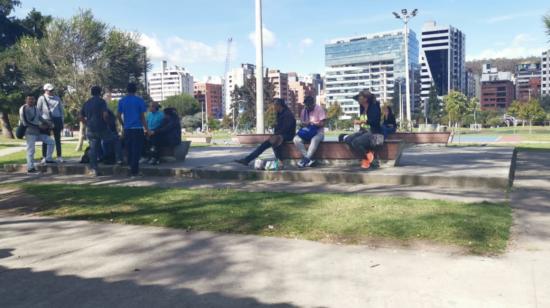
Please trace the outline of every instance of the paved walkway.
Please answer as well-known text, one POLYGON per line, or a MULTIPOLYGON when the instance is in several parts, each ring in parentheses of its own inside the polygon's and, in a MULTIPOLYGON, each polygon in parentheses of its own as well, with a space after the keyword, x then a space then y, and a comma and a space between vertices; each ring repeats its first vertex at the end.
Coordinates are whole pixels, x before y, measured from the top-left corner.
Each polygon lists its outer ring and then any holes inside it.
MULTIPOLYGON (((511 193, 516 218, 515 235, 508 253, 496 258, 467 256, 426 246, 412 249, 398 249, 329 245, 311 242, 249 236, 222 235, 205 232, 189 232, 159 228, 63 221, 29 216, 14 217, 4 213, 0 218, 0 307, 28 307, 32 306, 61 307, 91 307, 106 306, 129 307, 448 307, 550 307, 550 242, 550 170, 549 153, 520 153, 516 184, 518 188, 511 193), (538 184, 525 187, 535 177, 538 184)), ((8 205, 9 200, 20 196, 6 194, 0 197, 8 205)))
POLYGON ((11 146, 6 148, 0 149, 0 157, 5 156, 6 156, 19 152, 26 150, 26 147, 24 146, 11 146))

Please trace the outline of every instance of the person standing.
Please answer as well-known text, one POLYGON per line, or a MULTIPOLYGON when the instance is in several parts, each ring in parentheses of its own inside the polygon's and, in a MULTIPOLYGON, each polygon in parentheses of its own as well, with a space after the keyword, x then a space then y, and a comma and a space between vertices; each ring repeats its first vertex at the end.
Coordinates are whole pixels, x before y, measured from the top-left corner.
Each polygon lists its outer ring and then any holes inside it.
MULTIPOLYGON (((61 133, 64 128, 64 105, 62 101, 58 96, 54 95, 54 86, 48 83, 44 85, 43 90, 44 90, 44 94, 38 98, 37 108, 43 119, 52 123, 52 130, 55 141, 55 146, 57 157, 57 162, 62 163, 64 162, 62 155, 61 138, 61 133)), ((47 152, 46 145, 43 143, 42 149, 43 161, 45 161, 47 152)))
POLYGON ((298 164, 299 168, 310 167, 315 163, 313 157, 320 144, 324 139, 324 128, 326 117, 326 113, 322 106, 315 104, 315 99, 311 96, 307 96, 304 101, 305 108, 302 112, 300 117, 302 128, 294 138, 294 143, 297 148, 302 154, 302 159, 298 164), (310 147, 306 150, 304 143, 304 142, 310 141, 310 147), (306 133, 304 134, 300 133, 305 129, 306 133))
POLYGON ((128 155, 128 163, 130 167, 130 176, 139 176, 139 163, 144 143, 145 134, 148 133, 147 121, 145 115, 147 108, 144 100, 140 97, 136 95, 137 87, 135 83, 129 83, 127 89, 127 96, 123 97, 119 102, 117 116, 124 129, 124 136, 128 155))
POLYGON ((34 174, 39 173, 35 167, 34 163, 35 145, 37 141, 41 141, 46 147, 45 163, 55 163, 52 157, 55 142, 45 133, 45 129, 48 128, 49 123, 42 118, 41 114, 36 106, 36 102, 34 96, 27 96, 24 105, 19 109, 20 123, 25 126, 26 152, 27 172, 30 174, 34 174))
POLYGON ((102 89, 98 86, 93 86, 91 89, 91 93, 92 97, 85 103, 80 113, 80 121, 86 125, 86 135, 90 145, 89 156, 91 174, 95 176, 99 176, 98 169, 98 153, 102 139, 112 138, 107 125, 108 118, 107 105, 106 101, 101 98, 102 89))
POLYGON ((281 145, 285 142, 293 140, 296 130, 296 120, 293 114, 288 107, 284 99, 278 98, 274 100, 275 110, 277 112, 276 125, 274 131, 274 135, 260 145, 250 154, 244 158, 236 160, 234 162, 247 166, 255 159, 260 156, 263 152, 272 147, 277 160, 281 161, 281 145))

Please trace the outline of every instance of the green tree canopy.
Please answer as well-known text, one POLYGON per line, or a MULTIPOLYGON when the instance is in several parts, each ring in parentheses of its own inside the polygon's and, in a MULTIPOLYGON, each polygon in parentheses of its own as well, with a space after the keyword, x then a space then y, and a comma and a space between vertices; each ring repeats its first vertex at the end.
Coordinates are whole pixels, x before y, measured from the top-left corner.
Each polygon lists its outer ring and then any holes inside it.
POLYGON ((441 101, 438 96, 436 87, 433 84, 430 89, 428 101, 427 112, 428 121, 432 124, 439 124, 441 120, 441 101))
POLYGON ((444 99, 445 111, 449 121, 451 125, 453 124, 457 125, 461 122, 461 118, 467 113, 468 109, 468 101, 467 97, 463 94, 457 91, 451 91, 444 99))
MULTIPOLYGON (((233 102, 234 102, 231 108, 236 111, 237 119, 237 125, 247 128, 251 128, 255 126, 256 114, 256 79, 254 78, 247 79, 242 87, 236 86, 231 94, 233 102)), ((264 77, 264 112, 266 112, 274 99, 274 86, 264 77)), ((269 125, 269 123, 265 122, 269 125)))
POLYGON ((201 108, 199 102, 192 96, 188 94, 184 93, 182 94, 169 97, 160 105, 164 108, 175 108, 179 115, 182 117, 195 115, 197 113, 201 112, 201 108))

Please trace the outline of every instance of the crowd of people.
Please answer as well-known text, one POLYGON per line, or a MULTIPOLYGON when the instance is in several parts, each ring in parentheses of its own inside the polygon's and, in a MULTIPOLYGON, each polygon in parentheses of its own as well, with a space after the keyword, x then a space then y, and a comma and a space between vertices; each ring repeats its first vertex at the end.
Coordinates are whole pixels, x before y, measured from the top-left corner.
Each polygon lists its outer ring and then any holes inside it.
MULTIPOLYGON (((148 110, 145 101, 140 97, 136 95, 137 87, 135 83, 130 83, 127 88, 127 94, 119 101, 116 114, 108 108, 107 103, 102 97, 102 88, 94 85, 90 90, 91 98, 87 100, 80 111, 80 120, 86 127, 86 138, 89 144, 81 161, 89 164, 91 175, 99 175, 98 162, 122 165, 126 162, 130 168, 129 176, 139 176, 139 163, 160 164, 161 149, 165 147, 175 147, 181 143, 181 125, 179 117, 174 108, 165 108, 163 111, 157 103, 152 103, 148 110), (119 135, 117 119, 122 129, 119 135)), ((42 164, 65 163, 62 157, 61 134, 64 128, 64 108, 62 100, 53 93, 54 89, 53 85, 47 84, 43 86, 44 93, 37 101, 35 97, 31 96, 26 97, 25 104, 19 109, 20 123, 16 133, 19 138, 25 138, 27 146, 27 172, 31 174, 38 173, 35 164, 35 150, 36 142, 42 142, 42 164), (55 149, 57 161, 52 158, 55 149)))
MULTIPOLYGON (((98 85, 91 88, 91 98, 85 103, 80 112, 80 121, 86 125, 86 135, 89 145, 81 162, 89 163, 92 175, 98 175, 98 162, 122 165, 126 162, 130 168, 129 176, 139 176, 139 165, 145 163, 152 165, 159 165, 163 147, 177 147, 181 142, 181 122, 176 110, 172 108, 161 109, 160 105, 154 102, 147 106, 144 100, 136 94, 137 88, 136 84, 130 83, 127 88, 127 94, 118 103, 116 116, 108 107, 107 103, 102 97, 102 89, 98 85), (117 119, 122 129, 120 135, 117 123, 117 119)), ((300 169, 315 166, 315 154, 325 137, 326 111, 316 103, 313 97, 309 96, 303 102, 304 108, 299 117, 298 121, 283 99, 278 98, 273 101, 276 114, 276 123, 273 134, 250 154, 236 162, 247 166, 269 148, 273 149, 277 162, 282 166, 282 145, 286 142, 293 142, 301 156, 297 164, 300 169)), ((37 173, 34 159, 36 142, 42 142, 42 163, 47 164, 63 163, 61 140, 61 133, 64 128, 64 108, 62 100, 54 94, 54 85, 47 84, 43 86, 44 94, 37 99, 32 96, 26 97, 25 103, 20 109, 20 123, 17 134, 20 138, 25 137, 27 145, 27 169, 30 174, 37 173), (55 149, 57 160, 52 158, 55 149)), ((339 141, 345 143, 362 158, 361 167, 369 169, 375 160, 375 150, 383 144, 388 135, 395 133, 397 127, 395 117, 390 106, 380 106, 375 97, 369 90, 363 90, 353 98, 360 104, 360 117, 353 122, 359 129, 353 134, 339 136, 339 141)))
MULTIPOLYGON (((273 149, 278 166, 282 166, 282 144, 292 140, 302 157, 297 164, 300 168, 311 167, 315 165, 314 156, 324 138, 325 126, 327 119, 326 113, 322 106, 316 104, 313 97, 309 96, 304 99, 304 108, 299 117, 299 128, 296 132, 297 122, 294 116, 283 99, 274 99, 274 106, 277 113, 275 129, 272 136, 247 156, 234 162, 247 166, 269 148, 273 149), (305 143, 309 143, 309 147, 306 149, 305 143)), ((349 135, 341 134, 338 140, 347 144, 358 156, 362 157, 361 168, 370 169, 376 157, 375 150, 383 145, 385 139, 391 134, 396 132, 397 126, 395 117, 390 106, 384 106, 383 111, 375 95, 368 90, 363 90, 353 98, 360 104, 360 117, 353 122, 358 128, 356 133, 349 135)))

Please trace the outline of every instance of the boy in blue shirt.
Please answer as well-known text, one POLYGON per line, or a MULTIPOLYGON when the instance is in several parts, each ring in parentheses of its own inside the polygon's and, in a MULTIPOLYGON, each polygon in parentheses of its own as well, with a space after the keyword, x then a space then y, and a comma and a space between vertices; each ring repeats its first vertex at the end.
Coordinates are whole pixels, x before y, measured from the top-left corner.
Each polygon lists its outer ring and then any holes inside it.
POLYGON ((124 139, 125 139, 128 156, 128 163, 130 167, 130 176, 139 176, 139 162, 144 144, 145 134, 149 133, 145 115, 147 108, 144 100, 140 97, 136 96, 137 88, 136 83, 130 83, 127 88, 128 95, 119 100, 117 116, 124 129, 124 139))

